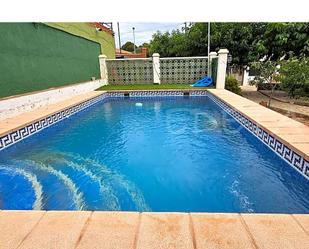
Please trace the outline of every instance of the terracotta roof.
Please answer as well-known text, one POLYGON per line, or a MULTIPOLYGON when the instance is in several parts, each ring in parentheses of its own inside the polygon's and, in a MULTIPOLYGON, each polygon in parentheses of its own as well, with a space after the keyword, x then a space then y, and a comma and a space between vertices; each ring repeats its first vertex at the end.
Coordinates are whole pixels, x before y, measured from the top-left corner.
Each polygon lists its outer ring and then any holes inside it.
POLYGON ((110 29, 106 27, 98 22, 92 22, 94 23, 89 23, 92 25, 98 28, 100 28, 104 31, 112 35, 114 35, 114 32, 110 29))
POLYGON ((121 53, 120 53, 120 49, 116 48, 116 54, 133 54, 134 53, 121 49, 121 53))

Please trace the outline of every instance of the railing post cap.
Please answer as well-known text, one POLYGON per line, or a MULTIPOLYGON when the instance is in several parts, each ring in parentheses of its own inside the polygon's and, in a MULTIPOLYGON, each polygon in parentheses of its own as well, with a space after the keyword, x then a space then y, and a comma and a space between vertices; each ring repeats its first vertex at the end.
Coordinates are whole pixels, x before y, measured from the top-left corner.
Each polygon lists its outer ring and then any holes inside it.
POLYGON ((100 58, 106 58, 108 57, 104 54, 100 54, 99 57, 100 58))
POLYGON ((154 57, 160 57, 160 54, 159 53, 155 53, 151 56, 154 57))
POLYGON ((215 52, 210 52, 209 55, 212 56, 216 56, 218 54, 215 52))
POLYGON ((218 52, 218 54, 228 54, 229 53, 228 49, 220 49, 218 52))

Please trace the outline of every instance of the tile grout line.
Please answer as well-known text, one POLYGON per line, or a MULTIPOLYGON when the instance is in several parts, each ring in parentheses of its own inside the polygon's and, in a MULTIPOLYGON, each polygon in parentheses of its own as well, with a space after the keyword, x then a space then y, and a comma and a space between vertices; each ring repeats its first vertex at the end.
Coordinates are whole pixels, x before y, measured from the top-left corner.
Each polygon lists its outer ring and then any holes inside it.
POLYGON ((139 212, 138 223, 135 230, 135 234, 133 244, 133 248, 135 249, 137 248, 139 235, 141 225, 142 213, 143 212, 139 212))
POLYGON ((256 242, 251 232, 250 231, 250 230, 244 219, 241 214, 242 213, 238 213, 238 215, 240 218, 240 220, 248 235, 251 242, 255 249, 256 247, 257 249, 260 247, 258 247, 256 242))
POLYGON ((44 212, 41 217, 40 217, 36 223, 29 232, 16 247, 16 249, 20 248, 21 246, 24 242, 30 235, 38 225, 46 214, 47 212, 48 211, 44 211, 44 212))
POLYGON ((82 239, 85 232, 89 225, 93 212, 92 210, 91 212, 84 224, 81 230, 78 238, 76 242, 75 243, 74 248, 77 248, 79 244, 82 239))
POLYGON ((294 215, 295 214, 290 214, 291 217, 292 215, 292 217, 295 221, 301 228, 306 234, 307 235, 309 236, 309 234, 298 220, 294 215))
POLYGON ((195 249, 197 248, 196 241, 194 226, 193 221, 191 214, 192 213, 188 213, 189 217, 189 228, 192 239, 193 247, 195 249))

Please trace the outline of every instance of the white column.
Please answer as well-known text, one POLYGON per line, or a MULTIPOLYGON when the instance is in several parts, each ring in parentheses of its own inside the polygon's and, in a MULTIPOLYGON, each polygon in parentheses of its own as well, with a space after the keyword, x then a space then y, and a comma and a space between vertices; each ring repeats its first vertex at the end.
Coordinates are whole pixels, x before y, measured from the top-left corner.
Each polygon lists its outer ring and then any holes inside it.
POLYGON ((248 81, 249 73, 249 66, 248 66, 244 69, 243 74, 243 83, 242 81, 243 84, 241 85, 245 86, 249 85, 249 79, 248 81))
POLYGON ((160 55, 158 53, 154 53, 152 56, 153 60, 153 79, 154 77, 153 82, 154 84, 158 84, 162 83, 160 81, 160 55))
POLYGON ((226 49, 220 49, 218 52, 218 61, 217 74, 216 89, 224 89, 225 87, 225 82, 227 63, 227 58, 229 51, 226 49))
POLYGON ((210 67, 210 71, 207 73, 210 78, 212 75, 212 61, 217 55, 217 53, 215 52, 211 52, 209 53, 210 67))
POLYGON ((106 61, 107 56, 103 54, 101 54, 100 56, 99 54, 99 59, 100 71, 100 75, 102 80, 106 80, 107 83, 108 79, 108 74, 107 70, 106 61))

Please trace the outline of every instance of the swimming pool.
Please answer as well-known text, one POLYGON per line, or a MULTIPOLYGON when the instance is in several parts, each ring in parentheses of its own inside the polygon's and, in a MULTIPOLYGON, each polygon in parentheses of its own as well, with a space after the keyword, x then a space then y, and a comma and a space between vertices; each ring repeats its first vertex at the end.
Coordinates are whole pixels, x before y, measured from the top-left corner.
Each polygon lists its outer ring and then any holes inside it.
POLYGON ((174 211, 244 212, 309 213, 309 198, 308 181, 277 155, 240 125, 207 96, 195 97, 171 97, 127 98, 111 98, 105 99, 79 113, 0 152, 0 209, 95 210, 174 211))

